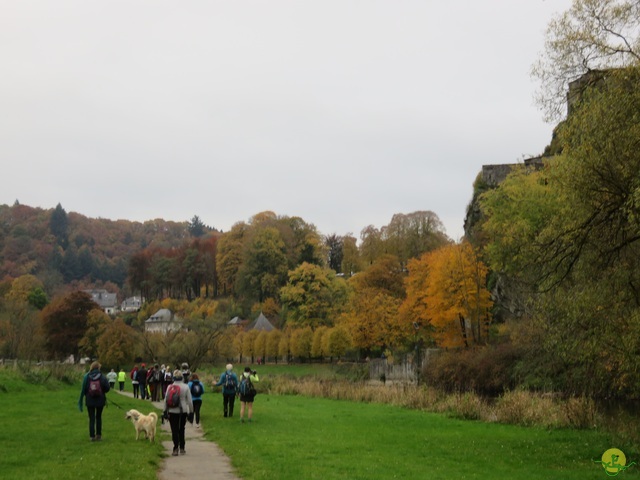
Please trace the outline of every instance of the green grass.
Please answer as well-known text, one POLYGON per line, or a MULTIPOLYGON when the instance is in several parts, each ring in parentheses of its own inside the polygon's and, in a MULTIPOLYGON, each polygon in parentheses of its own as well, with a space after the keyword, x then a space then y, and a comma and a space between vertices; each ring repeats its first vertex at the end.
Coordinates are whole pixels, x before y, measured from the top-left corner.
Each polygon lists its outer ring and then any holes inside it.
MULTIPOLYGON (((595 431, 530 428, 452 419, 442 415, 388 405, 291 396, 257 395, 252 424, 238 422, 239 403, 233 419, 222 418, 222 394, 209 391, 204 397, 202 421, 208 439, 215 441, 226 451, 243 480, 301 480, 416 479, 490 479, 507 478, 530 479, 607 479, 604 469, 591 461, 599 459, 604 451, 612 447, 622 448, 629 461, 638 460, 638 453, 610 443, 609 436, 595 431)), ((4 479, 155 479, 164 452, 160 442, 135 441, 132 426, 123 418, 126 410, 140 405, 139 401, 111 393, 121 410, 113 404, 104 411, 103 442, 89 443, 87 413, 77 411, 79 380, 73 386, 51 381, 37 385, 27 383, 12 371, 0 369, 0 404, 3 408, 0 432, 0 477, 4 479)), ((640 467, 633 466, 619 477, 640 478, 640 467)), ((278 374, 270 366, 257 370, 266 376, 278 374)), ((303 374, 303 365, 294 374, 303 374)))
MULTIPOLYGON (((238 419, 221 419, 221 399, 208 397, 205 401, 203 420, 209 438, 218 443, 233 460, 234 465, 245 480, 270 479, 374 480, 427 478, 432 479, 490 479, 507 478, 530 479, 591 479, 606 478, 605 471, 591 460, 599 458, 611 446, 607 436, 593 431, 549 430, 450 419, 444 416, 379 404, 365 404, 297 396, 277 396, 257 395, 253 424, 240 424, 238 419)), ((638 467, 633 467, 623 474, 636 479, 640 473, 638 467)))
POLYGON ((135 440, 133 426, 123 418, 125 411, 140 404, 132 399, 113 393, 108 394, 122 409, 117 408, 113 403, 103 411, 103 442, 89 442, 88 416, 84 407, 82 413, 76 408, 81 383, 72 386, 49 381, 43 385, 26 384, 12 372, 0 370, 0 403, 2 410, 2 421, 0 431, 0 444, 2 448, 0 455, 0 477, 6 480, 95 479, 155 479, 164 451, 160 440, 154 444, 135 440))

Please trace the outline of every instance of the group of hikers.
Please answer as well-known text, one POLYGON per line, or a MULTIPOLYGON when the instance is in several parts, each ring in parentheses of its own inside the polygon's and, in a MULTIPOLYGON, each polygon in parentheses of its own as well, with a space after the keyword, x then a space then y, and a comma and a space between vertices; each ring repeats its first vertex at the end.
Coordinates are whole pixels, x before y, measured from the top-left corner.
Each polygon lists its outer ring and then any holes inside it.
MULTIPOLYGON (((145 363, 141 363, 140 368, 136 364, 129 375, 132 381, 134 398, 147 399, 155 402, 164 401, 163 420, 168 420, 171 428, 173 447, 172 455, 185 454, 185 433, 186 423, 195 423, 195 428, 200 428, 200 410, 205 389, 197 374, 190 372, 188 363, 184 363, 173 371, 164 365, 155 364, 147 369, 145 363)), ((240 419, 243 424, 246 410, 248 422, 252 422, 253 412, 253 404, 256 392, 253 384, 260 381, 256 371, 246 366, 239 379, 233 369, 233 364, 228 364, 213 387, 222 387, 223 401, 223 414, 225 418, 233 417, 236 396, 240 401, 240 419)), ((91 364, 90 371, 84 376, 78 406, 82 413, 83 399, 88 411, 90 440, 93 442, 102 440, 102 411, 106 403, 106 393, 116 384, 111 382, 112 375, 102 375, 100 363, 96 361, 91 364)), ((124 390, 122 381, 120 391, 124 390)))

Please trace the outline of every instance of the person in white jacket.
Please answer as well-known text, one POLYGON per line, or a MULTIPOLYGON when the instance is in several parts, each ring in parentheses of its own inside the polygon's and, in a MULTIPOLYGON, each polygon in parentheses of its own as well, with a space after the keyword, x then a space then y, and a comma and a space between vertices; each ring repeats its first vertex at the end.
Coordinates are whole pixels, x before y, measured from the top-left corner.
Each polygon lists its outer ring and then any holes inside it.
POLYGON ((185 446, 185 431, 187 419, 194 412, 192 396, 188 385, 183 380, 183 376, 181 371, 176 369, 173 374, 173 384, 168 387, 164 402, 164 409, 165 417, 168 417, 171 429, 173 445, 172 456, 183 455, 186 453, 185 446), (179 388, 179 405, 175 406, 171 404, 173 395, 170 394, 175 385, 179 388))

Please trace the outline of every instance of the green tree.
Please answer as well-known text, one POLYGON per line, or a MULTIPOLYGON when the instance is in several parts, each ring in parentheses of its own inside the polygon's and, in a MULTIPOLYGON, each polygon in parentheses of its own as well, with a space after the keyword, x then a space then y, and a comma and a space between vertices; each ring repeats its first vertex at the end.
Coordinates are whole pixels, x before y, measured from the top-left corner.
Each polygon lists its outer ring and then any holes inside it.
POLYGON ((204 235, 207 227, 201 220, 197 215, 194 215, 189 223, 187 228, 191 236, 196 238, 200 237, 204 235))
POLYGON ((287 261, 284 243, 278 230, 272 227, 267 227, 254 232, 244 252, 243 262, 238 273, 238 291, 245 298, 261 302, 267 298, 276 297, 281 286, 285 283, 287 272, 287 261))
POLYGON ((333 319, 342 308, 346 301, 346 285, 343 280, 337 278, 332 270, 307 263, 303 263, 294 270, 289 272, 289 281, 280 291, 280 297, 283 305, 288 308, 288 319, 298 325, 308 325, 315 327, 322 325, 329 325, 333 323, 333 319))
POLYGON ((59 243, 65 249, 68 243, 68 220, 66 212, 59 202, 56 207, 52 212, 50 218, 49 227, 51 232, 59 243))

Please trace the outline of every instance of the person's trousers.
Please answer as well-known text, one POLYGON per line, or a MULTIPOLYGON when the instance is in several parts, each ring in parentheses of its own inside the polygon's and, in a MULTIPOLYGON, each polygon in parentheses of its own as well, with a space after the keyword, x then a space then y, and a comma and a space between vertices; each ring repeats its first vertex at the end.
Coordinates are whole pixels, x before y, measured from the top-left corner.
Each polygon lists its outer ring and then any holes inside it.
POLYGON ((195 423, 198 424, 200 423, 200 411, 202 404, 202 400, 193 400, 195 423))
POLYGON ((174 450, 178 448, 183 449, 185 448, 185 430, 187 419, 187 413, 169 413, 169 421, 171 429, 172 438, 174 450))
POLYGON ((90 437, 93 438, 97 435, 101 437, 102 429, 102 414, 103 408, 102 406, 96 407, 87 406, 87 408, 89 419, 89 429, 90 437))
POLYGON ((223 403, 224 417, 232 417, 233 415, 234 404, 236 395, 234 394, 224 394, 223 392, 223 403))

